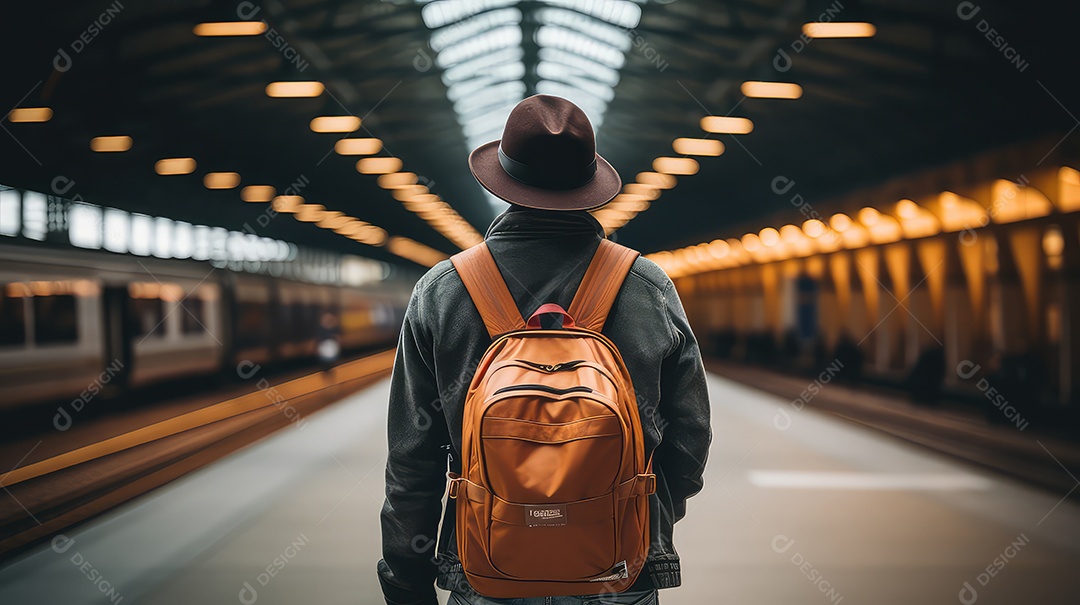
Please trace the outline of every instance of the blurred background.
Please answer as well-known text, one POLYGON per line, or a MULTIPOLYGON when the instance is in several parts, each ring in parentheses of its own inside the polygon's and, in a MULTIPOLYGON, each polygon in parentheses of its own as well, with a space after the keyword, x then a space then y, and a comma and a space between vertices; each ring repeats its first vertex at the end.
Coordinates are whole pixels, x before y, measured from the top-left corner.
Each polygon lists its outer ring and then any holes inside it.
POLYGON ((1080 601, 1080 506, 1080 133, 1080 87, 1076 87, 1075 7, 1049 2, 890 0, 318 0, 93 2, 6 3, 0 12, 0 428, 0 602, 380 602, 375 576, 385 443, 386 379, 411 286, 428 268, 477 242, 505 203, 484 192, 467 170, 468 151, 499 136, 510 108, 533 93, 565 96, 586 111, 598 136, 598 150, 624 178, 623 193, 593 214, 613 239, 639 250, 673 278, 702 349, 713 395, 715 441, 705 486, 675 536, 684 560, 684 587, 662 595, 664 603, 734 600, 751 603, 1074 603, 1080 601))

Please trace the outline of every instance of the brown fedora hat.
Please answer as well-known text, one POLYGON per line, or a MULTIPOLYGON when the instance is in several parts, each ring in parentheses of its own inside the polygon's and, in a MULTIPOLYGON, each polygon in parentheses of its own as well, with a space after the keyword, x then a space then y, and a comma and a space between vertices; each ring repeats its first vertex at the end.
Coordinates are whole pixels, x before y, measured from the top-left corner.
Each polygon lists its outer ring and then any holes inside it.
POLYGON ((501 139, 480 146, 470 154, 469 163, 471 171, 480 184, 497 197, 517 205, 546 210, 588 210, 604 205, 617 195, 621 187, 621 179, 615 169, 596 153, 593 128, 585 113, 573 103, 563 98, 549 95, 535 95, 520 102, 509 114, 501 139))

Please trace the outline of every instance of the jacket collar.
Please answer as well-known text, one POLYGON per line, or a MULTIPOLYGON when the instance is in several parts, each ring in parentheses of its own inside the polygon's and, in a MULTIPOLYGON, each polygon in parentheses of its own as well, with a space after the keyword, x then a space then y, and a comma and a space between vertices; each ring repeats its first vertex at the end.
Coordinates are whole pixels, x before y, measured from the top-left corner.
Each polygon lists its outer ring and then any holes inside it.
POLYGON ((536 239, 590 235, 604 239, 605 234, 603 226, 588 211, 560 211, 540 210, 513 205, 495 218, 488 229, 485 239, 536 239))

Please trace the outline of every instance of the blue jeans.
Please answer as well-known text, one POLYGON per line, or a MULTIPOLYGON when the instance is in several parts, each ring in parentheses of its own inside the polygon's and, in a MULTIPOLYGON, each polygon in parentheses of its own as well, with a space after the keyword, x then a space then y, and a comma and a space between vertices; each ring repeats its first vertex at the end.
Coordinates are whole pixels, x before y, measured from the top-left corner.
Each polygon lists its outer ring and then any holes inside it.
POLYGON ((479 596, 468 597, 456 592, 452 592, 447 605, 659 605, 657 590, 647 591, 628 592, 606 595, 598 595, 579 597, 571 596, 510 599, 491 599, 479 596))

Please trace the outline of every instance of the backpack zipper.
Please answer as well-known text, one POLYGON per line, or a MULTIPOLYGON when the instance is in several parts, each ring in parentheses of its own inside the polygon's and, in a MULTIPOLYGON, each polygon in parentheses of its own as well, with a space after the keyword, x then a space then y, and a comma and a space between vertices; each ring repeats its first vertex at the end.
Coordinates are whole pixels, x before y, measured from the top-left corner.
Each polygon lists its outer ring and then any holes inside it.
POLYGON ((496 395, 506 392, 522 390, 537 390, 558 395, 564 395, 577 392, 586 393, 592 393, 594 389, 584 386, 579 386, 569 387, 565 389, 560 389, 546 385, 536 384, 520 384, 503 387, 495 391, 492 395, 496 395))
POLYGON ((580 364, 585 362, 585 360, 577 360, 553 364, 543 364, 521 359, 516 359, 515 361, 525 364, 536 369, 550 373, 552 373, 564 370, 573 370, 580 364))

